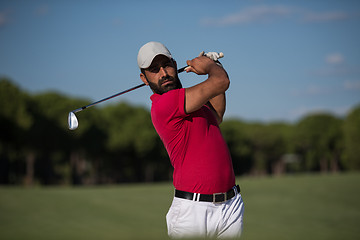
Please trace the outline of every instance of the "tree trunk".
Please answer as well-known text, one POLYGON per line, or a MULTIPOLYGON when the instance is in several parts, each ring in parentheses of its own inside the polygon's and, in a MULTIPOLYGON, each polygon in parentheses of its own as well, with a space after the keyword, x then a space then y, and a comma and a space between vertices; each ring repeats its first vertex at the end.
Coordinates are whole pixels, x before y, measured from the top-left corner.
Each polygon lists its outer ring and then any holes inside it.
POLYGON ((332 172, 337 173, 339 170, 339 163, 338 158, 335 153, 331 160, 330 164, 330 168, 332 172))
POLYGON ((283 175, 285 172, 285 162, 282 158, 280 159, 279 160, 272 163, 272 173, 277 176, 283 175))
POLYGON ((25 161, 26 161, 26 167, 25 184, 27 186, 32 186, 34 183, 34 171, 35 157, 35 153, 31 151, 27 153, 25 161))
POLYGON ((320 161, 320 171, 323 172, 327 172, 328 170, 328 162, 326 158, 322 158, 320 161))
POLYGON ((71 175, 71 181, 73 185, 81 185, 83 184, 82 177, 82 170, 81 159, 81 155, 79 151, 73 151, 70 156, 71 175))

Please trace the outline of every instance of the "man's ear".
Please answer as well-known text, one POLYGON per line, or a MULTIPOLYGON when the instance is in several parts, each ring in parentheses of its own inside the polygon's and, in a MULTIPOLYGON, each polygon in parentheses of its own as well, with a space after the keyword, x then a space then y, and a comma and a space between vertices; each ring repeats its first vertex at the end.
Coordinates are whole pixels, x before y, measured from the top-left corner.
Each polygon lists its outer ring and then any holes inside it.
POLYGON ((175 60, 173 58, 172 60, 175 67, 176 70, 177 68, 177 64, 175 60))
POLYGON ((148 81, 146 77, 143 73, 140 73, 140 79, 147 85, 149 85, 148 81))

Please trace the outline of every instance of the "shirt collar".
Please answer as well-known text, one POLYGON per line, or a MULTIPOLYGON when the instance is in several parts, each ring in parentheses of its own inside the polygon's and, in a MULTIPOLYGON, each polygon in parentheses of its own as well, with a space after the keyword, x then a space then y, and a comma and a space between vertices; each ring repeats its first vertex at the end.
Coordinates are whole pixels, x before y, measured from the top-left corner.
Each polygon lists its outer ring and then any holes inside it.
POLYGON ((154 94, 150 96, 150 98, 152 102, 156 101, 156 99, 158 99, 161 95, 154 93, 152 93, 154 94))

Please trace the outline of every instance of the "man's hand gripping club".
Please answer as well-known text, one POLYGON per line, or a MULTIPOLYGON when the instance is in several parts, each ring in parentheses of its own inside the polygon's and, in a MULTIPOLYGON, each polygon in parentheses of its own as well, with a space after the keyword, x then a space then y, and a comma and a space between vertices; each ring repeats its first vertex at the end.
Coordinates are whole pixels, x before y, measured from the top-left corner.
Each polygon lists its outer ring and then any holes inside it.
MULTIPOLYGON (((215 52, 211 52, 205 53, 203 50, 198 56, 198 58, 202 56, 205 56, 212 60, 218 65, 222 67, 222 64, 217 60, 219 59, 225 56, 224 55, 221 51, 220 53, 215 52)), ((185 68, 185 71, 188 72, 193 72, 199 75, 204 75, 208 73, 199 73, 195 70, 197 69, 192 69, 190 64, 188 62, 192 60, 188 60, 187 63, 189 66, 185 68)))
POLYGON ((185 111, 189 113, 193 112, 199 109, 206 104, 211 108, 215 115, 217 119, 218 123, 221 123, 225 110, 226 101, 225 98, 225 92, 228 88, 230 83, 228 76, 225 70, 222 66, 218 61, 219 58, 223 57, 223 53, 215 53, 211 52, 206 54, 205 55, 203 51, 199 56, 191 60, 188 60, 187 63, 190 66, 186 69, 186 72, 193 72, 199 75, 208 75, 208 79, 192 87, 186 89, 186 94, 185 111))

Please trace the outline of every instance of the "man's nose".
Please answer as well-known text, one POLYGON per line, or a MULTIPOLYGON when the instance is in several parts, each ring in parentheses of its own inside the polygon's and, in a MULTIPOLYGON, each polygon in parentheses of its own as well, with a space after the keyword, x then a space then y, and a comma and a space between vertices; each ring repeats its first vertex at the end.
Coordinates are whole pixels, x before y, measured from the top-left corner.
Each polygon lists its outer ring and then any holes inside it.
POLYGON ((159 73, 162 75, 160 76, 164 76, 168 75, 166 69, 165 68, 161 66, 159 70, 159 73))

